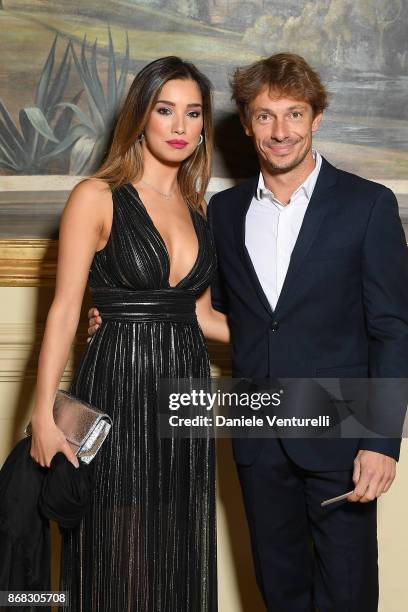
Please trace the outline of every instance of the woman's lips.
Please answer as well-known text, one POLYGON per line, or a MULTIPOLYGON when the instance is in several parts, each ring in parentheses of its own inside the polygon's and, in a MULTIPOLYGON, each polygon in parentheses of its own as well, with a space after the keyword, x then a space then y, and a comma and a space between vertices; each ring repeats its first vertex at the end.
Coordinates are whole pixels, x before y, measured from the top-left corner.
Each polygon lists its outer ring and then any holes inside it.
POLYGON ((188 142, 183 140, 169 140, 171 141, 166 141, 170 146, 177 149, 181 149, 187 146, 188 142))

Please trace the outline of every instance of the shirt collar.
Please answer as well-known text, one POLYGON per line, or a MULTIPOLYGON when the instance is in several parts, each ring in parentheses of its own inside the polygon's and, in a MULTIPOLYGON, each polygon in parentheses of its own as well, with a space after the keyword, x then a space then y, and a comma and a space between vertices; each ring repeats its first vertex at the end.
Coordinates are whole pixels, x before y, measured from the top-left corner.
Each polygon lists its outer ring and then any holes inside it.
MULTIPOLYGON (((312 153, 315 160, 315 167, 313 170, 305 180, 295 191, 292 195, 290 200, 302 189, 308 201, 310 200, 322 165, 322 158, 318 151, 312 149, 312 153)), ((256 193, 256 199, 261 201, 264 197, 275 199, 273 193, 265 186, 264 177, 260 171, 256 193)))

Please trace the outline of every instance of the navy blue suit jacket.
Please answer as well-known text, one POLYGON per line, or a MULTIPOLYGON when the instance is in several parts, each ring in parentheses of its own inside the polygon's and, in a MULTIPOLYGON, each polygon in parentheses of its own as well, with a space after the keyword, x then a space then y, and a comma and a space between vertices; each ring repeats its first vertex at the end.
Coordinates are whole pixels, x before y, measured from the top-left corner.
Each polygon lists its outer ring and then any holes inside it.
MULTIPOLYGON (((213 307, 228 315, 232 334, 233 376, 262 378, 275 377, 361 377, 391 378, 408 377, 408 251, 395 197, 391 190, 381 185, 335 168, 323 158, 321 170, 291 257, 289 268, 275 310, 271 308, 259 282, 245 245, 245 217, 257 185, 258 177, 251 178, 237 186, 214 195, 210 201, 209 214, 218 260, 218 277, 212 288, 213 307)), ((359 448, 368 449, 384 453, 398 459, 400 439, 292 439, 282 439, 286 451, 293 460, 304 468, 318 471, 349 469, 359 448)), ((237 440, 233 441, 235 458, 239 463, 249 465, 254 461, 262 445, 258 440, 237 440)))

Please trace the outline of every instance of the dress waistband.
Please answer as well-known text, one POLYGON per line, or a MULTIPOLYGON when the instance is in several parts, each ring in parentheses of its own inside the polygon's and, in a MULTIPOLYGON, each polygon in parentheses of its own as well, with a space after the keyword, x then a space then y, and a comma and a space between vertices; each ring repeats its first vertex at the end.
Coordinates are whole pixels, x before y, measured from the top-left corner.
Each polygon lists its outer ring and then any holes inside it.
POLYGON ((95 304, 98 309, 103 320, 116 320, 141 322, 156 321, 191 322, 196 321, 195 306, 196 299, 194 293, 186 290, 172 289, 149 290, 135 291, 118 288, 98 287, 89 288, 95 304))

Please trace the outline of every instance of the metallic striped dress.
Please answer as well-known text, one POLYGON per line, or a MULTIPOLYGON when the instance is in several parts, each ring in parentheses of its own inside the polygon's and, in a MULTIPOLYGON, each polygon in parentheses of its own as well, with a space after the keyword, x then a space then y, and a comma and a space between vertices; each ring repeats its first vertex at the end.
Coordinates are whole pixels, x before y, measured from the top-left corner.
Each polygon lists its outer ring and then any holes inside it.
POLYGON ((205 219, 195 211, 190 211, 199 244, 197 260, 189 273, 174 288, 169 285, 170 261, 166 246, 134 187, 130 183, 113 190, 113 219, 111 232, 107 245, 95 254, 89 274, 89 287, 103 319, 101 327, 89 343, 74 377, 70 392, 111 415, 114 425, 101 450, 92 463, 94 486, 90 507, 79 528, 63 533, 61 559, 61 590, 70 591, 70 612, 212 612, 217 610, 215 504, 215 474, 214 441, 207 438, 165 440, 159 433, 157 391, 160 378, 209 378, 209 363, 206 345, 195 315, 195 299, 209 284, 215 269, 215 257, 211 236, 205 219))

